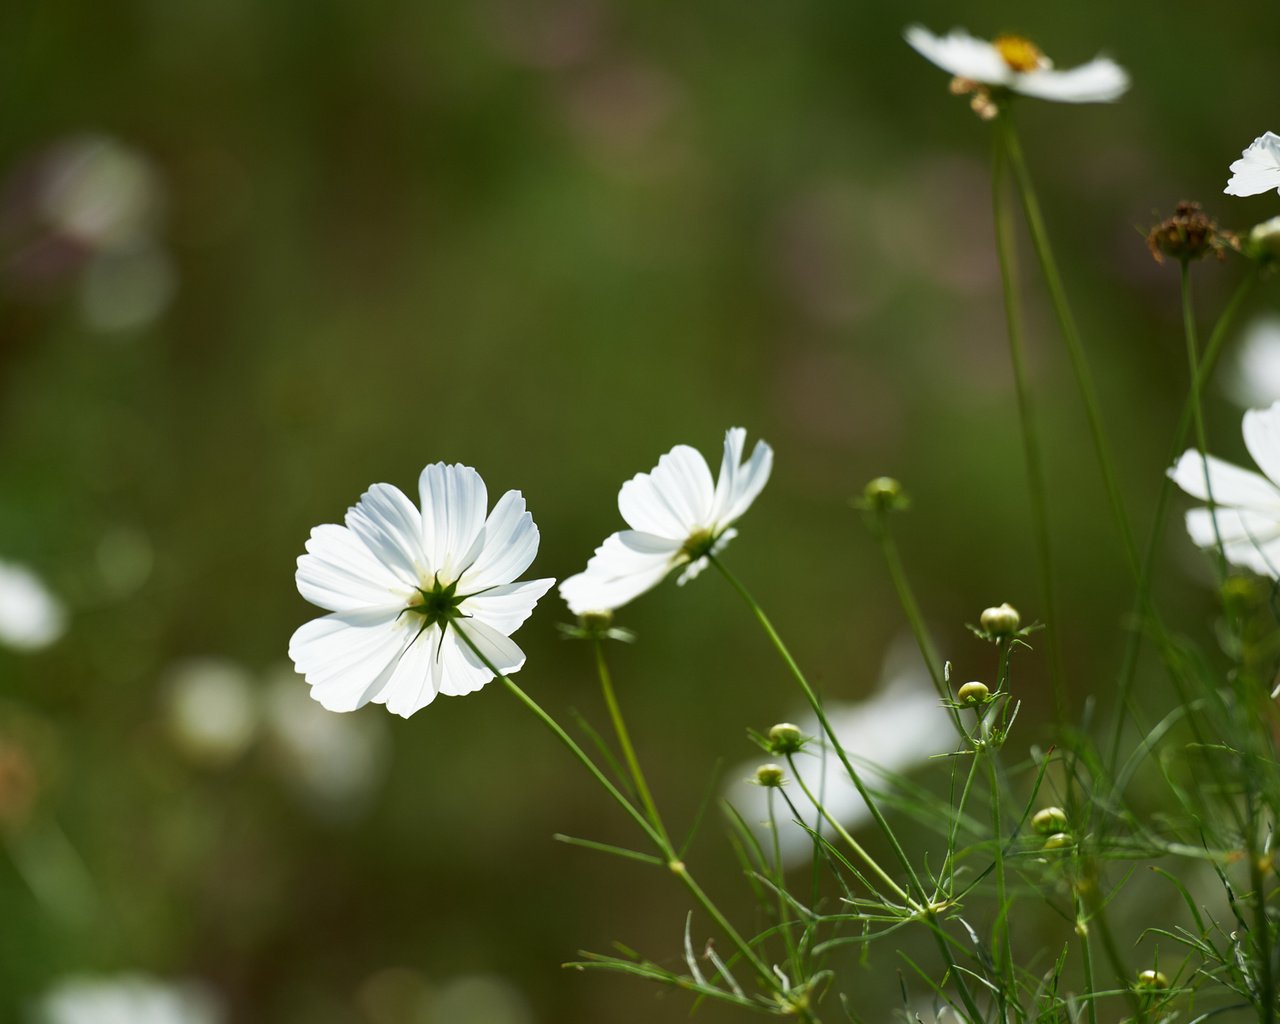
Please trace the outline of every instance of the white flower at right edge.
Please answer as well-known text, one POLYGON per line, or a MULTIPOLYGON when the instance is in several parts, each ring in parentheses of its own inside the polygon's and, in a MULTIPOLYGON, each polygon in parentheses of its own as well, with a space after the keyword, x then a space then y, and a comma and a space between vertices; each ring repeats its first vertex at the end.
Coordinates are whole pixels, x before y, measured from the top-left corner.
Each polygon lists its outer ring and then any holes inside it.
POLYGON ((1177 485, 1196 498, 1213 502, 1213 514, 1208 507, 1189 510, 1185 522, 1193 542, 1204 548, 1217 548, 1220 539, 1226 560, 1272 578, 1280 578, 1280 401, 1266 409, 1245 412, 1242 431, 1248 452, 1266 476, 1190 450, 1184 453, 1169 473, 1177 485), (1206 460, 1208 485, 1206 489, 1206 460))
POLYGON ((1268 131, 1255 140, 1230 167, 1232 174, 1224 190, 1225 194, 1242 197, 1254 195, 1274 189, 1280 192, 1280 136, 1268 131))
POLYGON ((747 431, 737 427, 727 430, 719 479, 713 484, 708 464, 700 452, 687 445, 678 445, 662 456, 651 473, 640 473, 622 486, 618 499, 619 511, 631 529, 612 534, 596 551, 584 571, 563 581, 558 591, 575 614, 614 610, 659 584, 674 568, 686 566, 677 583, 682 584, 696 577, 737 533, 731 526, 744 514, 769 480, 774 452, 766 442, 758 441, 748 462, 742 463, 747 431))

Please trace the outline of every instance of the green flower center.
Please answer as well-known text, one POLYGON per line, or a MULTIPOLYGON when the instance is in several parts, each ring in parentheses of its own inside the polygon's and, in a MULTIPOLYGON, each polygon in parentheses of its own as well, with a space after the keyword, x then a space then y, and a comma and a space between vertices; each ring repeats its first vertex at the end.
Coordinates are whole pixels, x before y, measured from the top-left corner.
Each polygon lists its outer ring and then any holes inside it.
POLYGON ((459 608, 465 597, 457 595, 457 580, 442 588, 437 577, 429 589, 420 586, 404 610, 408 614, 421 617, 422 628, 441 622, 447 622, 460 616, 459 608))
POLYGON ((688 537, 680 550, 680 554, 692 562, 710 553, 716 540, 716 535, 709 530, 703 529, 695 532, 688 537))

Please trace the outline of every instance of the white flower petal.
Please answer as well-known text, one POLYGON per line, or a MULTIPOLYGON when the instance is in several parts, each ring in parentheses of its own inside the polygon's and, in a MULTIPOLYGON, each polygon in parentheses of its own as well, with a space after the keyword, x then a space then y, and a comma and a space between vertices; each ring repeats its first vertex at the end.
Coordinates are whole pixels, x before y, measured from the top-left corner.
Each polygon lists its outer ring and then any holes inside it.
POLYGON ((695 449, 686 445, 677 445, 659 459, 658 465, 648 474, 639 474, 623 486, 619 494, 618 505, 623 518, 633 529, 663 537, 685 539, 696 530, 708 526, 714 497, 714 485, 705 458, 695 449))
POLYGON ((487 490, 481 477, 473 468, 459 464, 436 463, 425 467, 420 476, 419 486, 422 515, 421 535, 431 571, 440 573, 442 578, 451 581, 466 567, 464 560, 484 526, 487 507, 487 490))
POLYGON ((1064 71, 1049 69, 1036 70, 1016 75, 1010 86, 1015 92, 1042 99, 1061 102, 1076 103, 1111 102, 1123 95, 1129 89, 1130 79, 1125 70, 1109 58, 1099 57, 1083 65, 1064 71))
POLYGON ((548 578, 496 586, 466 599, 461 606, 462 612, 509 636, 528 618, 539 599, 550 589, 556 580, 548 578))
POLYGON ((353 531, 344 526, 326 524, 314 528, 305 546, 308 554, 298 557, 296 579, 298 590, 307 601, 331 611, 345 611, 388 606, 402 606, 413 589, 383 563, 379 561, 353 531))
POLYGON ((675 565, 683 542, 636 531, 622 531, 607 538, 589 562, 585 571, 561 582, 559 593, 574 614, 616 609, 658 584, 675 565))
POLYGON ((1230 167, 1232 174, 1224 190, 1225 194, 1243 197, 1258 194, 1274 188, 1280 191, 1280 136, 1268 131, 1256 139, 1230 167))
MULTIPOLYGON (((1209 480, 1213 502, 1217 505, 1239 506, 1280 515, 1280 489, 1260 474, 1234 466, 1210 455, 1208 459, 1209 480)), ((1210 500, 1205 485, 1205 464, 1199 451, 1187 450, 1168 473, 1176 484, 1189 494, 1202 500, 1210 500)))
MULTIPOLYGON (((456 622, 453 628, 462 630, 480 652, 496 669, 504 674, 510 674, 519 670, 525 662, 525 655, 516 643, 500 632, 483 622, 474 619, 456 622)), ((463 641, 458 644, 470 665, 488 670, 475 651, 463 641)))
POLYGON ((1215 509, 1216 514, 1212 519, 1207 508, 1191 509, 1186 516, 1186 527, 1194 543, 1201 548, 1217 548, 1220 535, 1224 554, 1229 562, 1249 568, 1260 574, 1275 578, 1280 577, 1280 525, 1274 517, 1240 509, 1215 509), (1214 525, 1214 517, 1217 521, 1216 531, 1214 525))
POLYGON ((526 570, 537 554, 540 539, 538 530, 525 506, 524 498, 520 492, 512 490, 505 493, 495 506, 478 537, 472 549, 470 568, 464 563, 458 568, 466 568, 459 581, 459 593, 466 593, 510 583, 526 570))
POLYGON ((1246 411, 1243 417, 1242 431, 1247 449, 1257 465, 1273 483, 1280 482, 1280 401, 1267 408, 1246 411))
MULTIPOLYGON (((449 629, 441 649, 442 674, 440 686, 442 694, 449 696, 460 696, 477 691, 494 678, 493 673, 479 661, 455 629, 449 629)), ((470 627, 469 635, 478 642, 478 633, 473 620, 468 620, 464 628, 470 627)))
POLYGON ((763 441, 758 441, 752 453, 750 461, 736 473, 730 501, 724 518, 719 520, 719 526, 734 522, 743 515, 758 496, 770 477, 773 463, 773 452, 770 446, 763 441))
POLYGON ((386 705, 388 711, 405 718, 431 703, 438 693, 440 668, 437 657, 441 642, 440 626, 433 625, 419 631, 400 657, 375 700, 386 705))
POLYGON ((912 25, 905 30, 904 37, 910 46, 928 60, 953 75, 990 85, 1007 85, 1016 76, 992 43, 974 37, 959 29, 954 29, 945 37, 938 37, 920 25, 912 25))
POLYGON ((377 611, 337 612, 305 623, 294 632, 289 645, 289 656, 312 687, 312 696, 330 711, 352 711, 375 698, 413 634, 395 612, 377 611))
POLYGON ((421 516, 410 500, 397 487, 381 483, 371 486, 346 516, 346 524, 366 546, 375 558, 405 584, 415 588, 419 583, 420 570, 425 567, 426 560, 421 538, 421 516))

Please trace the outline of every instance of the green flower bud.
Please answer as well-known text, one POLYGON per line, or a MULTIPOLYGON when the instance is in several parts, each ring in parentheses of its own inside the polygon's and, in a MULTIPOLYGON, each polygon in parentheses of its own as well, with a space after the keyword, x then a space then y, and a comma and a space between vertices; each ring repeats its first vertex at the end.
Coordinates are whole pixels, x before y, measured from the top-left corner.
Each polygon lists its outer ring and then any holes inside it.
POLYGON ((1147 991, 1156 991, 1165 990, 1170 986, 1166 975, 1161 971, 1153 969, 1145 969, 1138 974, 1137 989, 1147 991))
POLYGON ((900 483, 894 478, 883 476, 872 480, 865 486, 860 504, 864 508, 871 510, 893 510, 907 508, 908 501, 900 483))
POLYGON ((784 771, 778 764, 767 763, 758 767, 756 771, 754 780, 756 784, 768 788, 780 787, 784 780, 784 771))
POLYGON ((609 610, 583 612, 578 618, 579 625, 582 629, 593 632, 603 632, 611 626, 613 619, 613 613, 609 610))
POLYGON ((1021 623, 1020 614, 1007 602, 995 607, 989 607, 982 612, 980 620, 982 628, 988 633, 996 637, 1006 637, 1011 636, 1017 632, 1021 623))
POLYGON ((780 755, 787 755, 799 752, 804 744, 805 739, 799 727, 791 723, 784 722, 776 724, 769 729, 768 736, 770 752, 780 755))
POLYGON ((1061 807, 1051 806, 1043 808, 1035 813, 1032 818, 1031 823, 1034 830, 1043 835, 1050 835, 1056 833, 1065 833, 1068 826, 1068 817, 1061 807))
POLYGON ((1048 851, 1064 849, 1073 845, 1074 841, 1071 835, 1065 832, 1058 832, 1047 837, 1044 842, 1043 849, 1048 851))
POLYGON ((1249 255, 1256 259, 1265 260, 1273 260, 1280 259, 1280 217, 1276 217, 1259 224, 1252 228, 1248 236, 1247 250, 1249 255))
POLYGON ((971 681, 962 685, 957 692, 957 696, 960 702, 973 705, 985 702, 989 696, 989 688, 980 681, 971 681))

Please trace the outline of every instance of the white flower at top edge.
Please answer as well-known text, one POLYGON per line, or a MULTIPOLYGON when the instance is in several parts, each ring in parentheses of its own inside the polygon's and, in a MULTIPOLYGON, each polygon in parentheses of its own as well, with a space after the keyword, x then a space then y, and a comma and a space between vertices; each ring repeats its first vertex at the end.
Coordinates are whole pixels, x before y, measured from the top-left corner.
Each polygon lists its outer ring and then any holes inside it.
POLYGON ((913 24, 904 33, 906 41, 925 58, 964 82, 999 88, 1046 100, 1071 103, 1108 102, 1116 100, 1127 91, 1130 81, 1126 71, 1109 58, 1099 57, 1075 68, 1061 71, 1054 69, 1052 62, 1031 42, 1019 36, 1003 35, 992 41, 979 39, 960 29, 954 29, 945 36, 938 36, 921 26, 913 24))
POLYGON ((1188 449, 1169 472, 1175 483, 1192 496, 1213 503, 1213 516, 1208 507, 1192 509, 1186 515, 1186 525, 1193 542, 1203 548, 1216 548, 1220 537, 1226 560, 1273 578, 1280 578, 1280 401, 1264 410, 1249 410, 1243 416, 1243 434, 1248 452, 1266 476, 1208 456, 1207 463, 1208 489, 1206 485, 1206 461, 1198 451, 1188 449))
POLYGON ((1242 197, 1249 196, 1275 189, 1280 193, 1280 135, 1267 131, 1246 148, 1241 157, 1229 165, 1232 175, 1224 189, 1225 194, 1242 197))
POLYGON ((209 992, 201 986, 190 982, 165 983, 137 973, 102 978, 76 977, 65 979, 43 997, 37 1005, 35 1020, 38 1024, 220 1024, 225 1018, 219 1004, 209 992))
POLYGON ((640 473, 622 486, 618 499, 620 513, 631 529, 612 534, 596 551, 584 571, 563 581, 559 592, 575 614, 616 609, 660 583, 674 568, 685 566, 677 582, 681 585, 697 576, 709 563, 707 556, 717 554, 737 533, 731 527, 747 510, 766 484, 772 468, 773 451, 764 441, 758 441, 748 462, 743 463, 746 430, 734 427, 726 432, 720 476, 714 485, 708 465, 701 453, 688 445, 678 445, 662 456, 651 473, 640 473))
POLYGON ((425 467, 419 481, 421 511, 395 486, 375 483, 347 513, 345 526, 326 524, 312 530, 305 555, 299 557, 296 581, 302 597, 332 613, 300 626, 289 643, 290 658, 312 686, 311 695, 330 711, 351 711, 373 701, 406 718, 439 695, 461 695, 480 689, 494 676, 471 644, 502 673, 512 673, 524 665, 525 655, 510 638, 555 580, 515 581, 536 556, 540 537, 519 491, 506 491, 487 517, 487 488, 478 473, 471 467, 438 463, 425 467))

